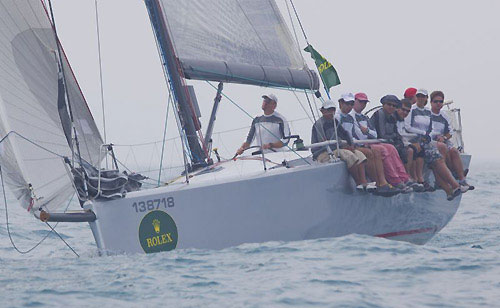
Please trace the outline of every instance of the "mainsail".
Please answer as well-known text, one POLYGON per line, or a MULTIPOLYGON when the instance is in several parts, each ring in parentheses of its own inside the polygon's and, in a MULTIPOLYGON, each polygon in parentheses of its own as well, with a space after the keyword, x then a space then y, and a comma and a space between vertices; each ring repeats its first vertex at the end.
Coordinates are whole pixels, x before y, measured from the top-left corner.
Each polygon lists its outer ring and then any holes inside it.
POLYGON ((311 89, 318 89, 319 83, 317 75, 307 68, 274 0, 160 0, 162 7, 162 14, 166 21, 185 77, 189 79, 207 80, 279 87, 311 89))
POLYGON ((65 55, 61 56, 63 63, 59 63, 59 54, 53 29, 42 0, 0 0, 0 137, 4 138, 9 132, 13 132, 0 145, 0 163, 6 182, 24 208, 29 208, 34 204, 38 207, 42 206, 49 211, 63 205, 65 200, 74 193, 62 156, 72 158, 70 127, 69 119, 64 108, 64 95, 61 76, 61 68, 65 70, 67 92, 73 113, 74 124, 80 144, 81 156, 88 163, 98 167, 100 156, 100 145, 103 143, 99 132, 65 55))

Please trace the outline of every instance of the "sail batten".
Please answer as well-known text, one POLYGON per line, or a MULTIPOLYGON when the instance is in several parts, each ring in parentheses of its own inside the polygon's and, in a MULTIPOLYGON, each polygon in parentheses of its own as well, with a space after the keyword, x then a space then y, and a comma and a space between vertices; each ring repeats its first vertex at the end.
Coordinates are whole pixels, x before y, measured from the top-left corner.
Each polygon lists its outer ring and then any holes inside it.
POLYGON ((309 70, 297 48, 274 0, 160 0, 164 17, 167 22, 170 34, 185 77, 191 79, 229 82, 265 86, 308 89, 319 89, 319 80, 315 72, 309 70))
POLYGON ((67 114, 65 95, 69 97, 74 116, 74 124, 81 148, 81 155, 84 160, 95 166, 99 164, 102 139, 64 52, 62 48, 60 58, 53 29, 42 0, 0 0, 0 113, 0 137, 9 136, 0 143, 0 163, 7 184, 23 207, 30 208, 34 203, 37 207, 43 206, 48 210, 53 210, 62 205, 74 192, 72 185, 72 178, 68 175, 63 157, 72 157, 71 123, 67 114), (61 72, 62 68, 66 73, 65 83, 66 89, 65 94, 61 72))

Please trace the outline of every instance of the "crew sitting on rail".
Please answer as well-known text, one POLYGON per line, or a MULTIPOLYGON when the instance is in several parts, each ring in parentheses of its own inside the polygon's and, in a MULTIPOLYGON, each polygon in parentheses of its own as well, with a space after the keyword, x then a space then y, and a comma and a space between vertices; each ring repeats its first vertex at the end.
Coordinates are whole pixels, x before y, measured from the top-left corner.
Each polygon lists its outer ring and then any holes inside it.
MULTIPOLYGON (((398 194, 400 190, 395 188, 387 182, 384 172, 384 168, 381 153, 368 147, 360 144, 356 146, 356 150, 360 151, 367 157, 366 170, 371 180, 375 180, 376 184, 376 194, 387 196, 398 194)), ((353 139, 357 139, 356 128, 359 128, 359 124, 356 122, 355 117, 351 112, 355 103, 355 96, 351 93, 345 93, 339 100, 339 104, 340 112, 335 115, 335 118, 349 135, 349 138, 353 139)), ((368 132, 367 126, 362 128, 368 132)), ((365 94, 365 98, 367 99, 365 94)))
POLYGON ((375 128, 378 138, 386 140, 394 146, 398 152, 401 160, 406 164, 408 156, 407 153, 407 149, 404 145, 401 135, 397 131, 396 120, 393 115, 398 104, 399 100, 396 96, 392 95, 387 95, 382 97, 380 101, 382 105, 382 108, 378 110, 371 116, 370 121, 371 125, 375 128))
POLYGON ((274 149, 279 149, 288 143, 288 139, 284 138, 290 136, 290 129, 287 120, 282 115, 275 111, 277 106, 278 98, 273 93, 268 95, 263 95, 262 108, 264 114, 260 116, 255 117, 252 122, 251 127, 246 140, 237 151, 237 155, 241 155, 246 149, 248 149, 253 142, 263 150, 272 151, 277 151, 274 149))
MULTIPOLYGON (((424 153, 424 161, 432 168, 436 182, 440 187, 444 189, 447 194, 447 199, 450 201, 461 194, 461 187, 455 180, 436 147, 430 144, 430 138, 428 134, 424 135, 418 135, 420 146, 424 153)), ((371 118, 372 123, 376 124, 377 132, 380 138, 391 140, 398 144, 403 144, 402 138, 397 131, 396 121, 393 115, 396 107, 400 102, 396 96, 392 95, 386 95, 381 99, 381 103, 385 106, 382 109, 377 111, 371 118), (384 122, 380 121, 384 118, 384 122)), ((430 132, 430 114, 427 128, 422 125, 418 128, 430 132)), ((424 113, 422 112, 418 121, 421 124, 425 122, 424 113)), ((422 102, 417 95, 417 107, 411 110, 413 111, 420 106, 422 102)))
POLYGON ((328 141, 337 140, 338 133, 338 142, 343 141, 347 144, 338 144, 339 150, 337 151, 337 144, 326 145, 322 147, 316 147, 311 149, 313 156, 313 160, 323 163, 330 162, 333 154, 338 157, 347 164, 347 168, 350 174, 353 178, 360 189, 364 189, 367 185, 365 174, 364 163, 367 160, 363 153, 355 150, 353 146, 352 140, 347 132, 339 125, 338 121, 334 119, 335 111, 335 103, 331 100, 325 100, 322 105, 321 109, 322 117, 317 120, 312 127, 311 144, 328 141), (335 128, 337 126, 337 132, 335 128))
MULTIPOLYGON (((419 191, 423 191, 423 186, 411 180, 400 158, 396 149, 392 144, 386 143, 366 143, 365 147, 369 148, 373 151, 375 155, 381 157, 381 170, 384 170, 385 177, 390 184, 405 192, 409 192, 412 190, 419 191)), ((377 139, 377 133, 375 129, 371 124, 368 117, 362 113, 369 101, 367 95, 364 93, 357 93, 355 96, 354 106, 350 114, 355 119, 354 132, 354 138, 360 140, 377 139)))
POLYGON ((432 129, 430 133, 431 139, 437 142, 437 147, 443 157, 445 157, 448 168, 453 171, 457 178, 460 185, 467 190, 473 190, 474 186, 469 185, 466 180, 463 164, 458 150, 451 141, 451 127, 450 122, 446 114, 441 111, 444 101, 444 93, 441 91, 435 91, 430 94, 431 104, 431 117, 432 129))
MULTIPOLYGON (((417 159, 424 159, 416 157, 419 150, 419 146, 408 142, 414 137, 408 133, 405 128, 405 119, 411 110, 412 104, 410 99, 405 98, 400 101, 397 107, 396 111, 394 115, 396 119, 396 125, 398 133, 402 136, 402 140, 406 150, 407 156, 407 161, 405 165, 405 169, 412 179, 414 181, 418 182, 418 178, 416 174, 415 167, 415 163, 417 159)), ((426 190, 423 184, 418 183, 424 191, 426 190)), ((430 187, 427 188, 430 189, 430 187)))
MULTIPOLYGON (((405 129, 408 133, 417 135, 417 137, 411 138, 410 141, 416 149, 415 156, 416 157, 414 167, 416 176, 418 181, 423 184, 427 191, 432 191, 435 189, 429 185, 429 183, 425 182, 423 177, 424 159, 426 151, 421 146, 421 142, 422 136, 426 136, 430 127, 430 110, 424 106, 426 106, 428 98, 428 92, 424 89, 419 89, 416 94, 416 98, 417 102, 413 105, 409 114, 405 119, 405 129)), ((427 147, 429 151, 434 151, 433 147, 427 147)))

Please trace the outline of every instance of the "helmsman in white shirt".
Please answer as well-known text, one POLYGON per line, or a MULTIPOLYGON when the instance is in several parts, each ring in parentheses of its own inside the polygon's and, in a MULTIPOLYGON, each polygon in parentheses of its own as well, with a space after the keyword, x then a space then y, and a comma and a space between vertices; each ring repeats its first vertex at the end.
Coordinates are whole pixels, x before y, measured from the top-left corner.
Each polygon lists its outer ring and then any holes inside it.
POLYGON ((290 129, 286 118, 277 112, 275 110, 277 106, 278 98, 273 94, 269 94, 267 95, 263 95, 262 108, 264 114, 253 119, 251 127, 246 140, 237 151, 237 155, 240 155, 253 144, 260 146, 262 150, 275 149, 279 149, 285 146, 288 142, 290 134, 290 129))

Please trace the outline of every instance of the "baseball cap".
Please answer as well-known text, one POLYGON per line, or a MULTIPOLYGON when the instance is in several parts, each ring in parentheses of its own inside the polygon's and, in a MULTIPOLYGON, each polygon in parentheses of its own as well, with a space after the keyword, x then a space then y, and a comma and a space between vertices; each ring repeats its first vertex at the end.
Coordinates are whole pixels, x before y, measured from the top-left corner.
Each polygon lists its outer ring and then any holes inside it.
POLYGON ((405 90, 404 95, 405 98, 409 98, 415 96, 417 93, 417 89, 415 88, 410 87, 405 90))
POLYGON ((381 98, 380 102, 382 103, 380 104, 385 104, 391 102, 396 103, 394 104, 398 105, 400 104, 400 100, 394 95, 385 95, 385 96, 381 98))
POLYGON ((355 98, 353 94, 351 93, 345 93, 341 95, 341 99, 345 102, 351 101, 355 101, 355 98))
POLYGON ((355 97, 355 99, 362 101, 369 101, 367 95, 365 93, 359 92, 361 93, 356 93, 354 97, 355 97))
POLYGON ((417 93, 415 94, 421 94, 427 96, 428 96, 428 91, 424 89, 418 89, 417 93))
POLYGON ((269 99, 276 102, 277 103, 278 101, 277 96, 271 93, 272 94, 263 95, 262 98, 267 99, 269 99))
POLYGON ((324 109, 335 108, 335 104, 332 100, 328 99, 326 100, 322 103, 322 109, 324 109))

